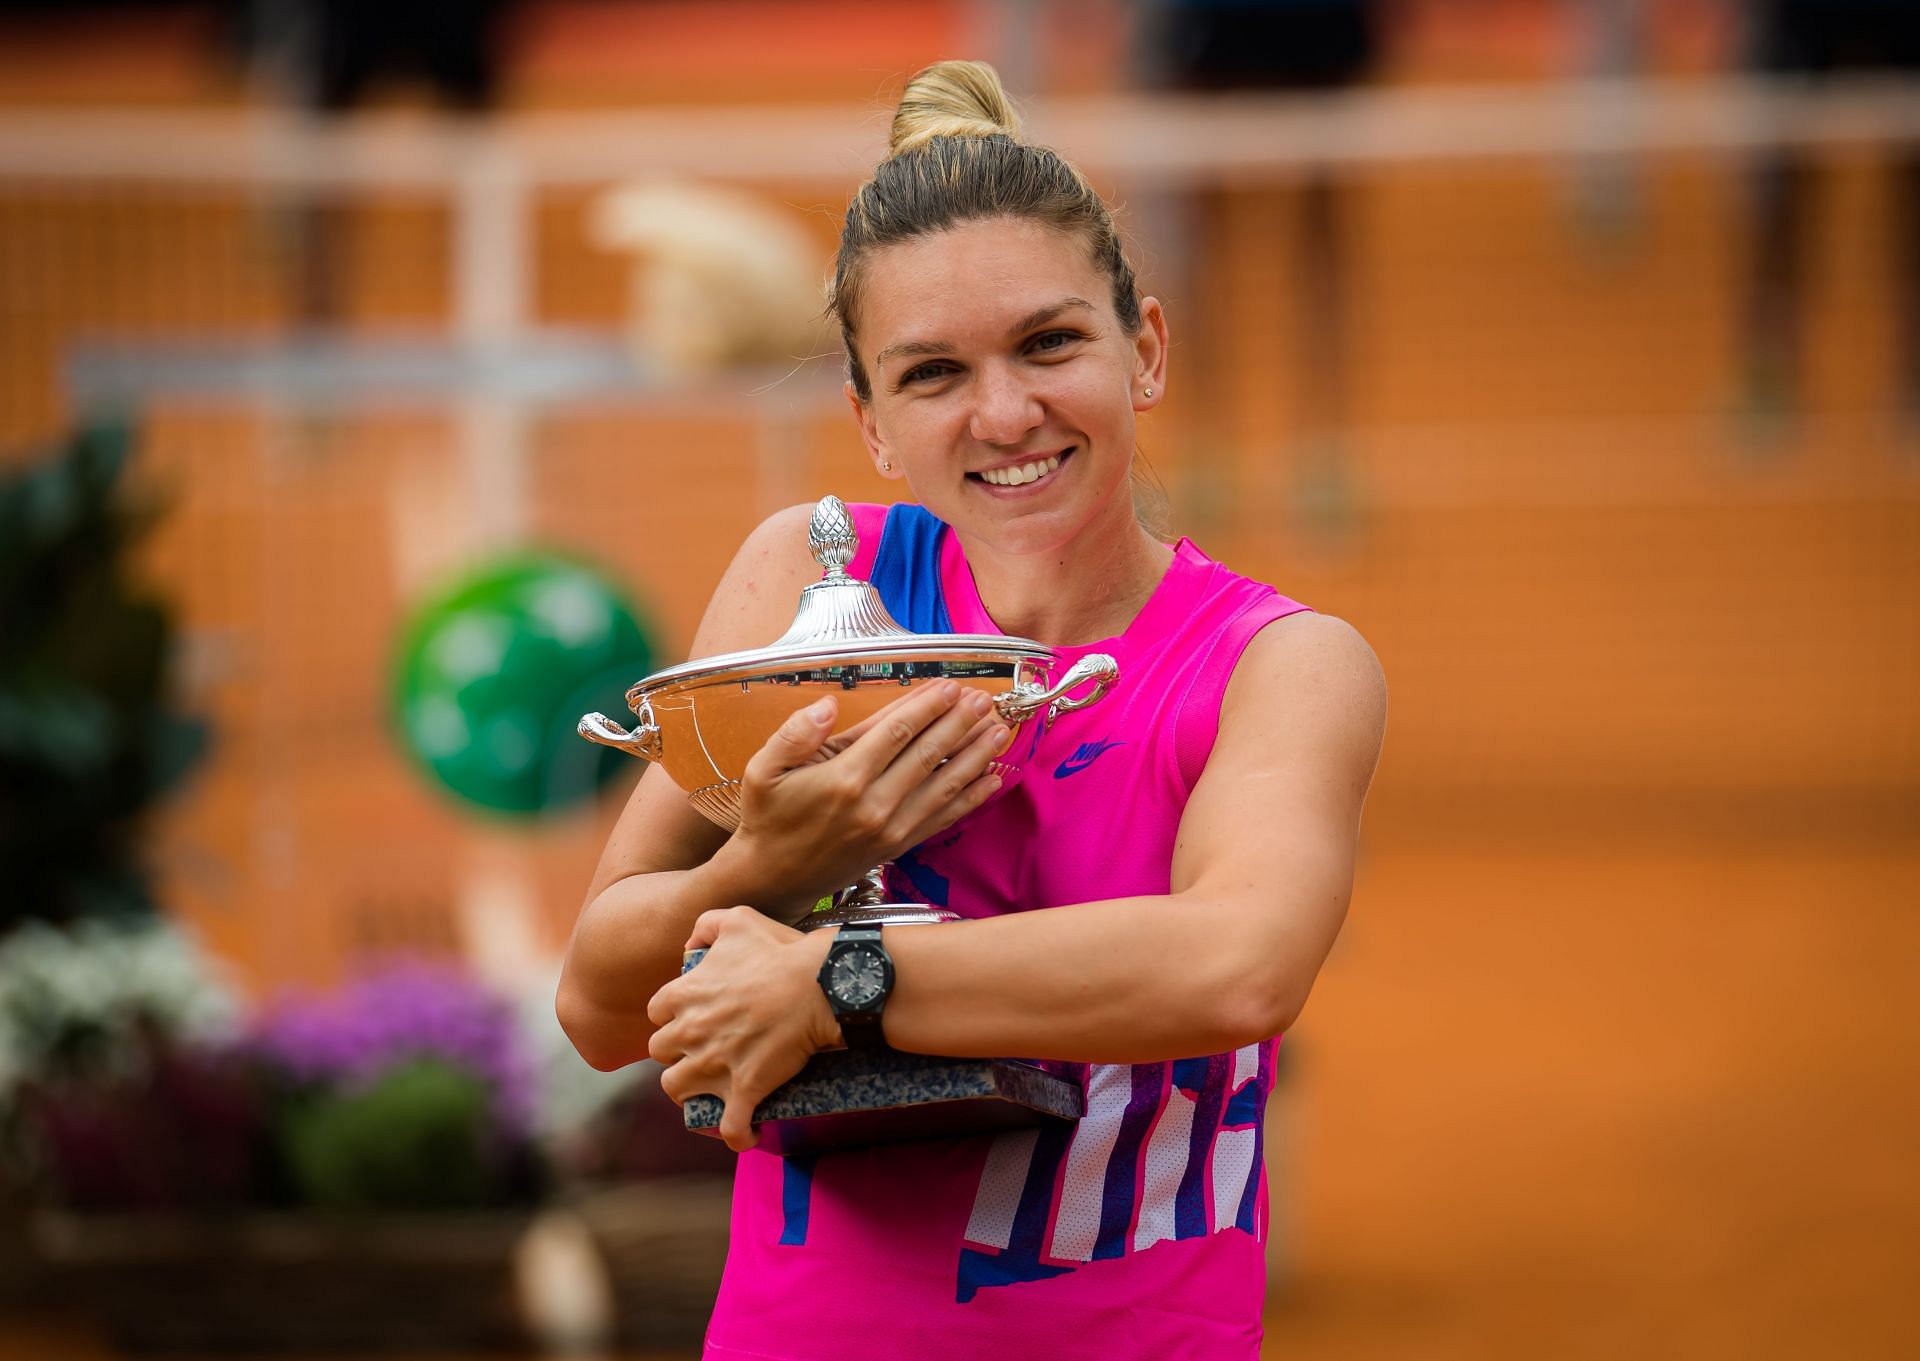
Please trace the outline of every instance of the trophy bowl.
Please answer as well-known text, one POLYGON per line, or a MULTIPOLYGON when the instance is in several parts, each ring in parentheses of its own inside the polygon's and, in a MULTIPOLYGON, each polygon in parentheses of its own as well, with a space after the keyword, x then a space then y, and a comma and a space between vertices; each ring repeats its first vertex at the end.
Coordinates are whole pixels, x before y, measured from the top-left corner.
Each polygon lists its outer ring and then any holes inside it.
MULTIPOLYGON (((856 529, 843 502, 830 495, 819 502, 809 524, 809 546, 825 575, 803 590, 793 627, 767 647, 690 661, 650 675, 628 689, 626 700, 639 722, 628 730, 599 713, 586 714, 578 723, 582 737, 661 764, 699 812, 729 832, 740 825, 740 781, 749 761, 790 715, 828 692, 838 698, 837 732, 853 728, 912 687, 947 678, 986 694, 1015 738, 991 768, 1008 784, 1018 777, 1017 739, 1025 724, 1088 706, 1103 697, 1118 679, 1117 663, 1105 654, 1090 654, 1064 667, 1051 648, 1030 640, 1002 635, 915 634, 893 620, 873 586, 846 573, 857 547, 856 529)), ((854 924, 898 924, 952 919, 954 914, 918 905, 885 903, 883 864, 829 898, 800 926, 805 929, 854 924)))

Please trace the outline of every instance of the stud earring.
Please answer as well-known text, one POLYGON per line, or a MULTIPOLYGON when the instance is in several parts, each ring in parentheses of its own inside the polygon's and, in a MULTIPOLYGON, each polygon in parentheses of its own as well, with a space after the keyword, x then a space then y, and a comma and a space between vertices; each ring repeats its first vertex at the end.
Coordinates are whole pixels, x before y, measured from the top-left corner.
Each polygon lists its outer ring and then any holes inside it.
POLYGON ((1151 387, 1144 388, 1144 397, 1148 399, 1152 398, 1154 394, 1151 387))
POLYGON ((891 473, 893 466, 890 460, 882 460, 881 465, 881 469, 883 473, 891 473))

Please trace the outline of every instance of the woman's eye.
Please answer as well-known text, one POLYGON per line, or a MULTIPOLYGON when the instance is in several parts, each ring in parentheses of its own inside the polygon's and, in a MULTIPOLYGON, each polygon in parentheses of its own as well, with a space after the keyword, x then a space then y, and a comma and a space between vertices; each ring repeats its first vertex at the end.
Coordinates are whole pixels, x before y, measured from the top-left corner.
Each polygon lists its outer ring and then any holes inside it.
POLYGON ((935 379, 945 375, 948 371, 948 365, 930 363, 913 368, 902 375, 898 381, 901 386, 935 379))
POLYGON ((1078 332, 1063 330, 1057 330, 1044 333, 1034 338, 1029 345, 1031 351, 1042 353, 1055 352, 1082 338, 1078 332))

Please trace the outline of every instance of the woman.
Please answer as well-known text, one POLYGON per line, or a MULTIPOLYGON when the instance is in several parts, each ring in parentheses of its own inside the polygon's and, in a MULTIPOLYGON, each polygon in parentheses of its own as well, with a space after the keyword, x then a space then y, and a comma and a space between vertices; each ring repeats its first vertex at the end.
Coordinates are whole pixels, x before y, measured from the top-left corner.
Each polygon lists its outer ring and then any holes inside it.
MULTIPOLYGON (((1118 657, 1123 681, 1105 701, 1021 738, 1023 777, 1000 796, 988 765, 1010 736, 978 697, 918 686, 869 723, 834 737, 831 699, 792 715, 746 770, 741 828, 728 838, 700 818, 659 769, 648 770, 609 842, 570 949, 557 1008, 582 1055, 604 1069, 655 1056, 669 1095, 718 1094, 738 1163, 730 1257, 705 1352, 716 1358, 1254 1357, 1259 1351, 1265 1211, 1258 1136, 1277 1037, 1297 1015, 1345 914, 1360 813, 1385 727, 1385 686, 1375 657, 1355 631, 1145 531, 1130 495, 1136 419, 1165 396, 1169 331, 1158 301, 1139 297, 1107 209, 1070 165, 1016 139, 1017 122, 990 68, 943 62, 913 79, 894 120, 891 154, 849 207, 833 291, 849 358, 848 400, 881 475, 905 481, 919 505, 860 509, 864 574, 909 627, 1005 633, 1118 657), (969 920, 882 933, 897 979, 879 1014, 887 1044, 912 1053, 1046 1058, 1089 1063, 1088 1115, 1073 1128, 897 1144, 803 1160, 752 1150, 751 1109, 815 1052, 844 1042, 818 974, 834 940, 783 925, 869 864, 901 860, 903 884, 969 920), (683 948, 711 946, 700 968, 675 978, 683 948)), ((749 538, 718 589, 692 649, 696 656, 762 645, 787 627, 800 588, 815 578, 800 507, 772 518, 749 538)))

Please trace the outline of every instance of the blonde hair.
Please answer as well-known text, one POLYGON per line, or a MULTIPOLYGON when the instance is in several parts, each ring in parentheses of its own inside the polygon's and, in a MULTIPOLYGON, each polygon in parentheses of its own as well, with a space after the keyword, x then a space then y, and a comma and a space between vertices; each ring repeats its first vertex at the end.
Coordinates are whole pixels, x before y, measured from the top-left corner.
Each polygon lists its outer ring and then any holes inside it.
POLYGON ((1021 130, 1020 121, 993 67, 981 62, 947 61, 925 68, 910 81, 895 112, 890 131, 889 156, 897 156, 935 137, 982 137, 1001 134, 1018 141, 1021 130))
POLYGON ((1081 174, 1053 150, 1021 142, 1018 117, 993 67, 980 62, 946 61, 925 68, 909 81, 892 121, 889 154, 851 200, 845 217, 830 295, 830 310, 840 323, 850 379, 862 401, 871 400, 871 384, 855 346, 862 265, 876 250, 976 220, 1007 218, 1034 220, 1082 241, 1110 283, 1115 315, 1129 334, 1138 334, 1142 323, 1136 281, 1108 208, 1081 174))

